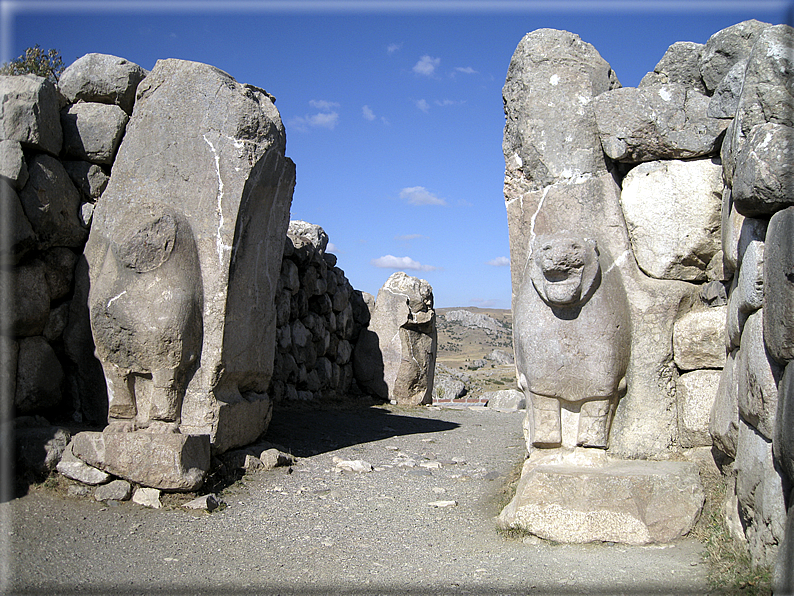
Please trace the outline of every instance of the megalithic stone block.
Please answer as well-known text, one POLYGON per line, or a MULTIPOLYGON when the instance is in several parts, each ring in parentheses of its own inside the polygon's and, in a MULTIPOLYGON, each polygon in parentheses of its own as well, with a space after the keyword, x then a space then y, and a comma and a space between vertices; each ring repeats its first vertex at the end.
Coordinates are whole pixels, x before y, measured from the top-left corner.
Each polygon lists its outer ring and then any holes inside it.
POLYGON ((81 432, 73 437, 72 448, 73 454, 89 465, 132 482, 157 489, 189 491, 199 488, 203 483, 210 465, 210 447, 208 435, 186 435, 175 433, 140 432, 81 432))
POLYGON ((272 96, 257 87, 240 84, 223 71, 205 64, 170 59, 159 61, 139 87, 134 111, 114 163, 112 178, 94 210, 92 229, 85 251, 90 273, 89 308, 95 344, 108 381, 109 421, 117 430, 154 429, 208 435, 218 452, 251 442, 266 430, 272 405, 266 393, 272 372, 275 344, 275 296, 295 179, 295 166, 285 155, 285 132, 272 96))

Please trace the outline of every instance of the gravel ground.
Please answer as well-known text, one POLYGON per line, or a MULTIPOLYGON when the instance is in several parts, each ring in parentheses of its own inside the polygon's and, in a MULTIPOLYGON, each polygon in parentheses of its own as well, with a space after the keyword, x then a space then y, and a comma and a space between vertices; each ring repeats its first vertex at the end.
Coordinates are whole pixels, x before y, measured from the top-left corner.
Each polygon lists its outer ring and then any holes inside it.
POLYGON ((299 458, 295 466, 250 474, 221 492, 226 506, 210 514, 174 508, 152 510, 127 502, 110 504, 60 496, 42 488, 0 506, 0 513, 11 525, 2 594, 487 594, 691 594, 707 592, 706 567, 701 561, 702 545, 690 538, 665 546, 633 547, 611 544, 559 545, 528 538, 510 538, 498 533, 494 522, 506 482, 524 455, 521 414, 478 409, 380 407, 352 410, 276 411, 266 440, 282 445, 299 458), (375 469, 365 473, 339 471, 333 457, 369 462, 375 469))

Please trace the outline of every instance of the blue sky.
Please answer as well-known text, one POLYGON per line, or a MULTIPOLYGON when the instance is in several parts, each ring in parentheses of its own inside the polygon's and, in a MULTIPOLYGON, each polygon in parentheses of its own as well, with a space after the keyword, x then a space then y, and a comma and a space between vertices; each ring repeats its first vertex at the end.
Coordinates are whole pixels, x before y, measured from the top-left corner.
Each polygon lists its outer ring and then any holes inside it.
POLYGON ((275 96, 287 133, 287 155, 297 163, 297 182, 290 216, 324 226, 340 265, 355 288, 374 294, 395 269, 426 279, 433 285, 436 307, 467 306, 510 308, 508 232, 502 190, 504 167, 501 144, 504 121, 501 90, 512 53, 525 33, 545 27, 569 30, 593 45, 610 64, 624 86, 636 86, 675 40, 704 43, 716 31, 751 17, 776 24, 790 21, 791 2, 781 1, 553 1, 304 1, 142 1, 2 0, 2 60, 14 59, 34 44, 59 50, 67 65, 88 52, 114 54, 151 70, 157 59, 174 58, 211 63, 240 81, 262 87, 275 96))

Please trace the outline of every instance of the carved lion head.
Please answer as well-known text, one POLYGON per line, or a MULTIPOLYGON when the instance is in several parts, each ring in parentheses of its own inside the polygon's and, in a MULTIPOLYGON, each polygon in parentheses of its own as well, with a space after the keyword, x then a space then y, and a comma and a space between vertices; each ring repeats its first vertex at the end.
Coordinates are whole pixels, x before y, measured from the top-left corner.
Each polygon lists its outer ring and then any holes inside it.
POLYGON ((534 286, 543 301, 553 306, 576 306, 586 301, 591 294, 600 272, 599 257, 596 241, 566 232, 552 235, 538 236, 532 246, 532 254, 529 271, 534 286))

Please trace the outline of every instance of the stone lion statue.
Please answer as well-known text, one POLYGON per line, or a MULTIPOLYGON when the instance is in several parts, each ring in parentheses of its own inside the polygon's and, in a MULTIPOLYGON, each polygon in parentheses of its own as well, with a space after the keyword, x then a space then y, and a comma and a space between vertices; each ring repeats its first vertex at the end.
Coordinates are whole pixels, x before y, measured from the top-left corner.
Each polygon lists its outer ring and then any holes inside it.
POLYGON ((128 217, 117 225, 109 242, 100 274, 89 295, 90 320, 97 354, 105 373, 109 402, 108 431, 131 431, 141 429, 165 432, 178 432, 183 399, 189 374, 197 367, 202 341, 202 292, 197 250, 188 222, 174 210, 164 205, 144 205, 136 213, 136 217, 128 217))
POLYGON ((619 270, 604 251, 600 251, 595 240, 567 232, 536 237, 532 245, 523 282, 514 303, 514 338, 519 385, 526 395, 528 405, 525 426, 528 448, 569 447, 577 446, 606 448, 612 416, 619 398, 625 391, 625 377, 630 355, 630 329, 629 306, 619 270))

